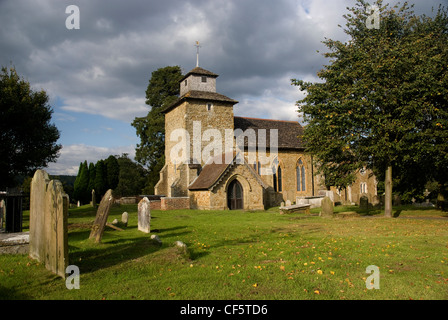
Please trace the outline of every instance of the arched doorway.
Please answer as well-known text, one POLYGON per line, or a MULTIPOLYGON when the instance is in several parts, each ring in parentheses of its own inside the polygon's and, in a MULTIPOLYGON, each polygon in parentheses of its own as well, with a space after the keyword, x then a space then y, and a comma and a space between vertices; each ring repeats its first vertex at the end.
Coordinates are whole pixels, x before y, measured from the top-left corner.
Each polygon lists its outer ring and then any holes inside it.
POLYGON ((227 201, 228 207, 230 210, 243 209, 243 189, 240 183, 235 178, 229 185, 227 192, 227 201))

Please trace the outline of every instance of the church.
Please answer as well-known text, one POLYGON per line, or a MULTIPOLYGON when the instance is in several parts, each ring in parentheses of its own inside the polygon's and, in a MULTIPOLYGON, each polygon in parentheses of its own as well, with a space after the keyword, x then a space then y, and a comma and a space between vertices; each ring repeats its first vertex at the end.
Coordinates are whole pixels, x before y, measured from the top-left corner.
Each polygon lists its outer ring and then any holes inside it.
POLYGON ((239 102, 216 92, 217 74, 197 66, 185 75, 180 82, 180 97, 163 111, 165 118, 165 164, 160 173, 160 179, 155 188, 155 194, 176 203, 178 199, 182 207, 207 210, 264 210, 287 201, 295 203, 301 199, 314 198, 327 194, 334 202, 349 203, 359 203, 360 194, 366 194, 372 202, 376 196, 377 184, 374 176, 364 171, 357 173, 357 180, 349 187, 344 190, 333 188, 326 190, 322 177, 316 174, 312 155, 305 152, 305 145, 301 139, 304 129, 298 121, 288 121, 264 119, 253 117, 239 117, 234 115, 234 108, 239 102))

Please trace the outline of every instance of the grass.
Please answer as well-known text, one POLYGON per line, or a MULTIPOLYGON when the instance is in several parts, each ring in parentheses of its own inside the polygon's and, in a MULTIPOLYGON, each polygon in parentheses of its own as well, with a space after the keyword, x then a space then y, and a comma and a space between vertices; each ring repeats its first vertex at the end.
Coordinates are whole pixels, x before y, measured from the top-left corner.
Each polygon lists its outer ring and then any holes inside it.
MULTIPOLYGON (((408 207, 394 208, 394 214, 400 218, 386 219, 378 209, 361 213, 357 207, 336 206, 336 217, 332 219, 317 217, 318 209, 312 209, 312 215, 295 214, 281 215, 277 208, 255 212, 233 211, 199 211, 191 210, 153 211, 151 219, 151 234, 157 234, 163 242, 161 246, 150 240, 150 236, 137 230, 137 205, 124 205, 112 208, 108 221, 117 218, 120 222, 122 212, 129 212, 129 223, 123 232, 106 227, 101 244, 95 244, 88 239, 95 212, 90 206, 71 209, 69 216, 69 263, 80 268, 80 290, 68 290, 63 279, 52 274, 41 264, 25 255, 0 255, 0 299, 154 299, 163 300, 180 299, 235 300, 282 299, 362 300, 379 299, 406 300, 411 299, 448 300, 448 219, 440 219, 447 215, 437 210, 408 207), (377 265, 380 271, 380 289, 366 290, 366 280, 371 275, 365 272, 368 265, 377 265), (186 254, 172 245, 178 239, 189 246, 186 254)), ((25 230, 28 222, 25 214, 25 230)))

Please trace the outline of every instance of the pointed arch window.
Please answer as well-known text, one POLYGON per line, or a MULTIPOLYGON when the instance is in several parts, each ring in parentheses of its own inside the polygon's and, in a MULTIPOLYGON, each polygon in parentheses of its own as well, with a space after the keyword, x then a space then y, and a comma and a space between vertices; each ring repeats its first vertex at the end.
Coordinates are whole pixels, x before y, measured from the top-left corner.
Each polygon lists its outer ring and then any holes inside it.
POLYGON ((305 166, 302 160, 300 158, 297 163, 296 170, 296 177, 297 191, 306 191, 306 171, 305 166))
POLYGON ((276 159, 272 168, 273 178, 273 187, 275 192, 282 192, 282 170, 280 165, 278 159, 276 159))

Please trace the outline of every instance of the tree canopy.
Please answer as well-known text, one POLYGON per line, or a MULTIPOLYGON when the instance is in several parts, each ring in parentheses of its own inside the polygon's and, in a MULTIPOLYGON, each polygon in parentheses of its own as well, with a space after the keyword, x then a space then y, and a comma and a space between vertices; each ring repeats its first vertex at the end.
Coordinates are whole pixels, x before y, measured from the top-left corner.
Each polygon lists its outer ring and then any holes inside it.
POLYGON ((153 72, 146 91, 146 102, 151 108, 146 117, 135 118, 132 124, 136 129, 136 133, 140 138, 140 142, 136 148, 136 161, 148 169, 148 180, 146 184, 145 192, 149 194, 154 192, 154 187, 159 179, 159 173, 165 163, 165 118, 163 113, 161 113, 164 109, 177 99, 179 94, 179 82, 183 76, 179 66, 166 66, 168 67, 160 68, 153 72))
POLYGON ((51 123, 52 109, 48 103, 50 99, 44 90, 34 91, 28 82, 20 77, 14 68, 2 67, 0 77, 0 188, 9 187, 15 187, 17 183, 16 178, 20 175, 24 176, 31 175, 36 169, 46 167, 49 162, 53 162, 58 158, 61 145, 57 144, 60 134, 55 125, 51 123))
POLYGON ((365 1, 358 0, 354 8, 349 8, 350 13, 344 16, 347 22, 344 30, 350 39, 346 42, 327 39, 323 42, 331 52, 323 53, 330 61, 318 74, 322 82, 312 83, 292 78, 292 84, 307 92, 305 98, 297 102, 306 123, 304 137, 308 149, 316 158, 320 173, 324 174, 331 184, 342 187, 352 184, 356 170, 365 167, 372 169, 380 177, 385 179, 386 194, 385 215, 391 217, 392 169, 395 177, 407 178, 418 166, 426 178, 446 179, 448 168, 448 109, 447 105, 448 93, 448 22, 446 9, 439 7, 434 18, 424 16, 416 16, 407 3, 390 7, 381 1, 375 2, 380 18, 378 29, 370 28, 367 23, 372 14, 365 1))

